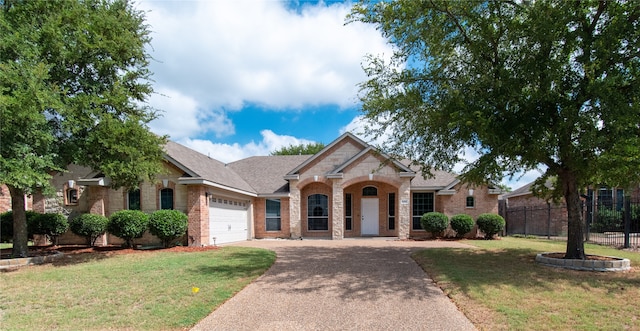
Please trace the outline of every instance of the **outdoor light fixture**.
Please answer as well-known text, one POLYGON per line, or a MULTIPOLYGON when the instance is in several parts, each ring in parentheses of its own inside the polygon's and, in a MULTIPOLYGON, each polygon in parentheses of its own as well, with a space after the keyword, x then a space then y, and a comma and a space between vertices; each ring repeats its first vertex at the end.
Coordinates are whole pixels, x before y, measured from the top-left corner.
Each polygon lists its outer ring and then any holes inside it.
POLYGON ((314 181, 318 181, 319 176, 318 175, 314 175, 313 179, 314 177, 314 181))
POLYGON ((373 180, 373 173, 370 173, 369 176, 369 180, 373 180))
POLYGON ((474 190, 473 189, 469 189, 468 192, 469 196, 473 196, 474 190))
POLYGON ((166 188, 168 185, 168 181, 169 183, 168 179, 164 179, 162 180, 163 188, 166 188))
POLYGON ((75 184, 75 181, 73 180, 68 180, 68 187, 70 188, 74 188, 75 184))

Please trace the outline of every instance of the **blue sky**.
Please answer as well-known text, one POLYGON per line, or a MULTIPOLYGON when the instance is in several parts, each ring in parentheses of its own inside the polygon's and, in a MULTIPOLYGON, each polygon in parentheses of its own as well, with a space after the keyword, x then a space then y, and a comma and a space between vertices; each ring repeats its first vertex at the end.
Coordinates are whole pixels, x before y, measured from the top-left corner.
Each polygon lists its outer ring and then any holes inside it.
MULTIPOLYGON (((153 73, 155 93, 148 102, 161 111, 163 116, 149 124, 153 132, 169 135, 171 139, 224 162, 229 162, 255 155, 266 155, 285 146, 315 142, 330 143, 347 130, 356 134, 362 129, 359 121, 358 84, 367 79, 361 66, 367 54, 389 57, 393 51, 374 27, 356 23, 345 25, 345 16, 349 13, 351 4, 340 1, 215 0, 182 1, 138 0, 137 8, 145 11, 152 38, 149 53, 153 58, 150 67, 153 73)), ((518 181, 504 182, 514 189, 532 180, 538 173, 530 173, 518 181)))

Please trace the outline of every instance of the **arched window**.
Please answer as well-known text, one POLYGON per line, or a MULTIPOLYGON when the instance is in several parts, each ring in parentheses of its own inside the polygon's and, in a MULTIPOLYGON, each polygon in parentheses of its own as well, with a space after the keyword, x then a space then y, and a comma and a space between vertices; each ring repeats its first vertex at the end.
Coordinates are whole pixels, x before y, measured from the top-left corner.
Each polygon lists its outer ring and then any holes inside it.
POLYGON ((132 210, 141 210, 141 196, 139 188, 134 190, 130 190, 127 195, 127 209, 132 210))
POLYGON ((161 190, 160 191, 160 209, 174 209, 174 190, 170 188, 165 188, 161 190))
POLYGON ((377 196, 377 188, 370 186, 366 186, 368 187, 363 188, 362 195, 363 196, 377 196))
POLYGON ((307 210, 308 208, 307 216, 308 230, 324 231, 328 231, 328 196, 321 194, 315 194, 309 196, 307 200, 307 210))

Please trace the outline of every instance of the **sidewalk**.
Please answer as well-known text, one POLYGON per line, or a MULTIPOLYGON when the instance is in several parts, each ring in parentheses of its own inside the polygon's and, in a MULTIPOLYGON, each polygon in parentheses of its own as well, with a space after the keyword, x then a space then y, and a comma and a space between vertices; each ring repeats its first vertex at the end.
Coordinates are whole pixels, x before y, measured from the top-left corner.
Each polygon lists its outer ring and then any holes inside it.
POLYGON ((233 245, 265 248, 274 250, 278 256, 275 264, 261 277, 240 292, 195 326, 192 330, 476 330, 471 323, 443 293, 410 257, 411 252, 428 247, 470 247, 456 242, 423 241, 419 242, 373 239, 339 240, 260 240, 238 243, 233 245))

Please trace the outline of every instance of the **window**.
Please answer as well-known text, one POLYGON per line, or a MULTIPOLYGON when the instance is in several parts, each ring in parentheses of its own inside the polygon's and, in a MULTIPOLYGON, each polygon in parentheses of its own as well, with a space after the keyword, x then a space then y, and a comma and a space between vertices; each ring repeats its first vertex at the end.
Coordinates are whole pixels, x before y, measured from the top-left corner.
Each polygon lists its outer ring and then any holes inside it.
POLYGON ((434 212, 434 193, 413 193, 413 213, 412 226, 413 230, 422 230, 420 222, 422 215, 428 212, 434 212))
POLYGON ((308 230, 313 231, 311 230, 328 231, 328 196, 320 194, 315 194, 308 197, 308 211, 307 215, 308 219, 308 230))
POLYGON ((389 193, 388 196, 388 229, 390 230, 394 230, 395 228, 395 193, 389 193))
POLYGON ((362 195, 365 196, 377 196, 377 188, 369 186, 364 188, 363 189, 362 195))
POLYGON ((280 199, 266 199, 266 231, 281 231, 281 204, 280 199))
POLYGON ((168 210, 174 209, 174 193, 173 189, 169 188, 165 188, 165 189, 160 190, 160 209, 170 209, 168 210))
POLYGON ((352 230, 352 194, 348 193, 346 194, 345 195, 345 230, 348 231, 352 230))
POLYGON ((78 203, 78 190, 74 188, 68 188, 66 191, 66 204, 69 205, 77 205, 78 203))
POLYGON ((127 208, 130 210, 141 210, 141 205, 140 200, 141 202, 140 195, 140 191, 141 190, 137 189, 136 190, 132 190, 128 192, 127 197, 127 208))
POLYGON ((468 196, 466 199, 466 207, 469 208, 474 208, 475 206, 475 200, 473 196, 468 196))

